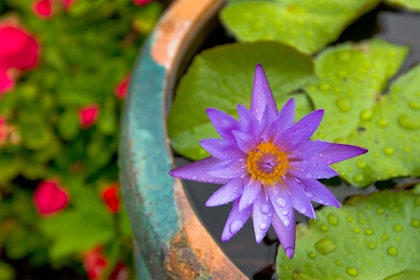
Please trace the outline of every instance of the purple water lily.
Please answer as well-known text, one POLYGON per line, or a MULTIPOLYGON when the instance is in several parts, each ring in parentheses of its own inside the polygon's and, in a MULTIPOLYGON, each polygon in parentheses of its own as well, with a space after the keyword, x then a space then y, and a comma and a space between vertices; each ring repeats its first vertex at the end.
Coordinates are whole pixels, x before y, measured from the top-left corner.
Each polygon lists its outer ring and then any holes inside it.
POLYGON ((228 217, 221 238, 226 242, 240 230, 252 213, 256 242, 261 243, 271 223, 287 256, 293 258, 295 243, 295 210, 311 218, 315 218, 315 212, 310 200, 328 206, 340 207, 339 203, 332 193, 316 179, 330 178, 339 174, 328 165, 368 152, 366 149, 354 146, 309 139, 318 127, 323 115, 323 110, 317 110, 305 116, 298 122, 294 123, 295 105, 294 100, 290 99, 279 112, 277 108, 262 66, 257 64, 256 69, 250 110, 240 104, 237 109, 239 120, 221 111, 211 108, 207 109, 208 116, 222 139, 205 139, 200 142, 203 148, 209 152, 211 156, 170 171, 170 175, 183 179, 224 185, 206 201, 206 206, 219 206, 233 201, 233 207, 228 217))

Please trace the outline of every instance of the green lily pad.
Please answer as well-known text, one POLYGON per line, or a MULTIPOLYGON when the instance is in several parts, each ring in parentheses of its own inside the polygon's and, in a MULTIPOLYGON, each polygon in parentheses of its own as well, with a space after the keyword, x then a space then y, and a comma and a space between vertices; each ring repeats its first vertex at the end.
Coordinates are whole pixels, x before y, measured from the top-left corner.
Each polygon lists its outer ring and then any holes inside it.
POLYGON ((260 63, 263 65, 276 100, 280 108, 293 94, 297 104, 297 115, 302 116, 310 110, 309 102, 305 95, 296 93, 297 90, 305 86, 314 80, 314 68, 311 56, 303 54, 288 46, 274 42, 260 42, 256 43, 237 43, 220 46, 207 50, 196 56, 191 66, 181 80, 176 93, 175 99, 168 117, 168 125, 169 133, 174 149, 183 156, 196 160, 204 157, 208 154, 199 145, 200 139, 219 137, 205 113, 206 108, 213 107, 235 116, 237 104, 250 105, 254 72, 256 64, 260 63))
POLYGON ((420 92, 418 85, 420 78, 420 64, 396 80, 392 85, 389 92, 385 95, 381 96, 371 110, 362 112, 361 119, 357 129, 347 137, 346 142, 367 147, 370 152, 361 156, 354 160, 339 163, 336 167, 345 179, 357 185, 366 185, 374 181, 403 176, 411 176, 415 177, 420 176, 420 92))
POLYGON ((360 43, 346 43, 327 49, 318 56, 315 63, 316 73, 321 79, 314 84, 309 86, 307 90, 316 107, 325 109, 323 120, 315 137, 325 140, 334 141, 344 137, 357 128, 361 115, 366 114, 365 110, 372 108, 380 92, 386 88, 388 79, 394 75, 401 66, 408 52, 406 47, 394 45, 383 40, 371 40, 360 43))
POLYGON ((405 8, 409 10, 420 12, 420 1, 416 0, 385 0, 385 3, 395 6, 405 8))
POLYGON ((420 196, 408 191, 398 192, 384 191, 366 196, 354 196, 340 209, 326 207, 317 212, 317 220, 309 220, 309 226, 301 223, 297 227, 297 238, 295 255, 293 259, 288 259, 282 250, 278 251, 276 271, 279 279, 417 279, 420 274, 418 254, 420 250, 420 196))
POLYGON ((300 50, 307 53, 312 53, 318 50, 337 39, 343 30, 355 19, 376 6, 381 1, 375 0, 344 0, 340 1, 330 0, 319 1, 307 0, 300 1, 290 0, 283 0, 269 1, 230 1, 222 10, 220 16, 222 22, 228 30, 232 32, 236 38, 242 41, 274 40, 282 42, 295 47, 300 50))

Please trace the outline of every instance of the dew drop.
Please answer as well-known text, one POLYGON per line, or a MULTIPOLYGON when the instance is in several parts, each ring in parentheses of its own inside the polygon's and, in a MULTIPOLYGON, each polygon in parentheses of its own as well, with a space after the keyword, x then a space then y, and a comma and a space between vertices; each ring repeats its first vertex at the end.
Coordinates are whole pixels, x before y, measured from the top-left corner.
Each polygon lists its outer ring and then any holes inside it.
POLYGON ((385 155, 389 156, 393 155, 395 151, 394 148, 390 147, 391 146, 386 146, 383 150, 385 154, 385 155))
POLYGON ((192 180, 194 181, 198 179, 198 177, 196 176, 192 176, 191 179, 192 180))
POLYGON ((265 204, 261 204, 260 209, 261 213, 264 214, 268 214, 270 210, 270 208, 268 204, 264 203, 265 204))
POLYGON ((364 181, 364 175, 362 174, 358 174, 353 177, 353 178, 355 182, 360 183, 364 181))
POLYGON ((347 271, 347 274, 353 277, 357 277, 359 273, 357 269, 353 267, 348 267, 346 271, 347 271))
POLYGON ((339 222, 338 221, 337 217, 333 214, 329 214, 328 218, 327 219, 329 224, 333 226, 337 226, 339 222))
POLYGON ((373 235, 373 233, 374 233, 372 229, 366 229, 365 232, 366 235, 369 236, 373 235))
POLYGON ((339 55, 339 60, 343 61, 347 61, 350 60, 351 56, 348 52, 344 52, 339 55))
POLYGON ((403 230, 403 226, 401 224, 397 224, 394 226, 394 230, 397 232, 402 232, 403 230))
POLYGON ((337 99, 336 104, 340 111, 345 112, 347 112, 351 110, 352 108, 352 103, 350 99, 346 98, 339 98, 341 99, 337 99))
POLYGON ((213 178, 212 180, 211 178, 207 180, 208 183, 213 184, 215 182, 213 178))
POLYGON ((388 247, 387 252, 390 256, 394 256, 398 255, 398 249, 394 247, 390 246, 392 247, 388 247))
POLYGON ((416 228, 420 227, 420 221, 416 219, 412 219, 411 222, 411 226, 415 228, 416 228))
POLYGON ((370 261, 369 264, 369 265, 373 267, 375 265, 374 261, 370 261))
POLYGON ((316 252, 312 252, 308 254, 309 258, 314 259, 317 257, 317 253, 316 252))
POLYGON ((388 240, 389 238, 390 237, 386 234, 382 234, 382 239, 384 240, 388 240))
POLYGON ((280 198, 279 197, 276 201, 276 203, 279 207, 284 208, 286 205, 286 201, 284 199, 280 198))
POLYGON ((376 211, 376 212, 378 215, 382 215, 384 213, 384 209, 380 208, 379 207, 376 211))
POLYGON ((416 117, 417 116, 402 114, 399 118, 399 124, 403 127, 410 130, 416 130, 420 128, 420 118, 416 117))
POLYGON ((361 168, 365 168, 367 165, 368 164, 364 161, 359 161, 357 164, 358 167, 361 168))
POLYGON ((408 103, 409 107, 415 110, 420 110, 420 102, 418 101, 409 101, 408 103))
POLYGON ((374 250, 376 248, 376 244, 374 242, 370 242, 368 245, 369 249, 374 250))
POLYGON ((320 230, 323 232, 327 232, 329 229, 327 225, 324 224, 320 226, 320 230))
POLYGON ((318 86, 321 91, 325 92, 329 90, 330 89, 330 85, 327 83, 323 83, 325 82, 321 83, 320 82, 319 86, 318 86))
POLYGON ((381 127, 387 127, 388 125, 388 121, 386 119, 380 118, 379 120, 378 118, 377 124, 381 127))
POLYGON ((286 219, 286 220, 283 221, 284 224, 287 228, 290 224, 290 221, 286 219))
POLYGON ((346 216, 346 221, 350 223, 351 222, 353 221, 353 218, 349 216, 347 218, 346 216))
POLYGON ((267 224, 265 223, 261 223, 259 226, 259 227, 261 230, 265 230, 267 228, 267 224))
POLYGON ((237 220, 235 221, 234 221, 230 224, 229 229, 231 233, 232 234, 236 234, 242 226, 243 225, 241 221, 237 220))
POLYGON ((338 267, 339 266, 341 265, 341 261, 337 260, 336 259, 335 263, 338 267))
POLYGON ((347 71, 343 70, 341 70, 338 72, 338 76, 341 78, 346 78, 348 75, 347 71))
POLYGON ((286 210, 285 209, 282 213, 283 217, 284 216, 288 215, 289 212, 286 210))
POLYGON ((328 238, 324 238, 315 243, 315 249, 320 253, 323 255, 327 255, 334 251, 337 247, 336 243, 328 238))
POLYGON ((362 120, 367 121, 371 119, 373 115, 373 112, 370 110, 365 109, 365 110, 362 111, 360 116, 362 120))
POLYGON ((356 233, 357 234, 361 232, 361 229, 359 227, 355 227, 353 230, 355 234, 356 233))

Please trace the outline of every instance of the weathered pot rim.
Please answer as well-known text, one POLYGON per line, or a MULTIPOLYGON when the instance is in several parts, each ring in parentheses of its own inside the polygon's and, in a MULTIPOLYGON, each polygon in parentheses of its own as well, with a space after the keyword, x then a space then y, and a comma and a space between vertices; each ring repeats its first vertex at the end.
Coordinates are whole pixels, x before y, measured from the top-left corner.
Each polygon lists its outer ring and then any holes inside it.
POLYGON ((171 100, 174 86, 182 60, 186 55, 185 50, 199 32, 216 14, 224 2, 223 0, 176 0, 161 19, 156 28, 141 50, 132 76, 123 114, 119 153, 120 175, 124 198, 133 230, 138 272, 138 279, 152 279, 179 278, 183 279, 202 278, 247 279, 245 275, 236 267, 222 251, 202 224, 193 210, 185 194, 180 180, 174 179, 167 174, 173 166, 173 154, 169 146, 166 127, 167 108, 171 100))

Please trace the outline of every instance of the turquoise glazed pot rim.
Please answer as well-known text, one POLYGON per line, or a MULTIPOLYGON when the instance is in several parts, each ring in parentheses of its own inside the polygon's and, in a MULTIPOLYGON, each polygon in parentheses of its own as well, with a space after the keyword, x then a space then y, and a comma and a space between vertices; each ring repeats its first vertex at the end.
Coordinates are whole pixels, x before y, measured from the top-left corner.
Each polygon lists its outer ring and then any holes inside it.
POLYGON ((195 214, 185 194, 180 180, 175 179, 168 175, 168 171, 173 168, 173 154, 169 146, 166 125, 167 110, 169 106, 175 81, 179 73, 179 69, 187 50, 209 21, 214 18, 224 1, 220 0, 179 0, 174 2, 161 19, 156 28, 141 50, 131 77, 128 95, 125 101, 119 151, 120 177, 124 198, 133 230, 138 279, 207 279, 211 278, 236 279, 247 279, 245 275, 237 268, 221 250, 195 214))

